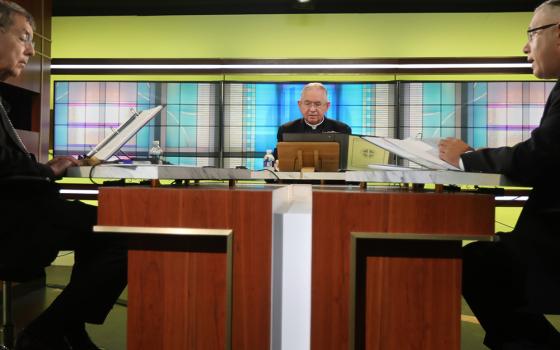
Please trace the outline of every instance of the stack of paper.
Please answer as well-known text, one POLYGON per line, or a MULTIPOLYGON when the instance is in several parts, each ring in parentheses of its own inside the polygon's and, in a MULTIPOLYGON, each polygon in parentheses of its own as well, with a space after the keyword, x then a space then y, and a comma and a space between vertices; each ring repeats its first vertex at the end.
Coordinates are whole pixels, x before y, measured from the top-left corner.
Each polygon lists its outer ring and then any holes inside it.
POLYGON ((390 152, 415 163, 430 169, 445 170, 460 170, 460 169, 444 161, 439 158, 439 151, 437 147, 437 143, 432 144, 425 141, 410 138, 404 140, 389 138, 374 137, 366 136, 364 139, 390 152))

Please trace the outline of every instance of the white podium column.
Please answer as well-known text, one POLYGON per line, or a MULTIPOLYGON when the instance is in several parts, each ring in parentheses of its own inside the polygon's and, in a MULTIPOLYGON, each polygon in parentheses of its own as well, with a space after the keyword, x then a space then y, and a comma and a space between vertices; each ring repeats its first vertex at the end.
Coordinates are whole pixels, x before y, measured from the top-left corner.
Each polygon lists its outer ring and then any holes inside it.
POLYGON ((291 185, 274 190, 273 197, 273 204, 272 279, 271 298, 272 302, 271 319, 271 350, 305 350, 310 349, 311 329, 311 283, 312 239, 312 191, 310 185, 291 185))

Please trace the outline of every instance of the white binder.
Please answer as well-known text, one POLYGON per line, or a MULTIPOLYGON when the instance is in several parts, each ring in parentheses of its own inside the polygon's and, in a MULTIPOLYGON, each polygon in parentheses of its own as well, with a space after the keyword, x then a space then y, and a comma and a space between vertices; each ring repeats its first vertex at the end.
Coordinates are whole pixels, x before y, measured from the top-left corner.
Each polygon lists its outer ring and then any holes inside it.
POLYGON ((162 110, 163 106, 159 105, 159 106, 149 109, 144 110, 139 113, 133 113, 131 117, 112 133, 106 137, 87 154, 86 158, 96 159, 100 161, 106 161, 112 156, 145 125, 162 110))

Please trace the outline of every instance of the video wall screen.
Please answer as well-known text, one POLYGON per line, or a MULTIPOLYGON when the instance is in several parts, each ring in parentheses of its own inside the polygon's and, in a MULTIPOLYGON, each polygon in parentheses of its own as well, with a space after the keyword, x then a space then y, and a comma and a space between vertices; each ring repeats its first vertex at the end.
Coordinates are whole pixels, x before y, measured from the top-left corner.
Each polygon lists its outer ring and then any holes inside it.
POLYGON ((81 155, 86 153, 127 119, 132 109, 139 111, 159 105, 165 106, 161 113, 143 128, 125 145, 117 156, 121 158, 146 158, 154 140, 159 140, 163 148, 166 160, 174 164, 180 164, 200 166, 216 166, 219 152, 218 143, 219 135, 220 83, 139 82, 55 82, 54 115, 54 155, 81 155))
POLYGON ((433 138, 454 137, 462 139, 474 148, 485 147, 512 146, 528 138, 532 130, 537 127, 540 121, 546 100, 555 83, 551 82, 402 82, 400 86, 400 98, 399 107, 400 115, 399 132, 401 138, 412 137, 433 138))
MULTIPOLYGON (((262 158, 267 149, 275 149, 278 127, 287 122, 302 117, 297 105, 304 83, 225 83, 224 88, 224 167, 231 167, 242 165, 252 169, 262 168, 262 158)), ((325 83, 331 105, 326 117, 348 123, 352 128, 352 133, 392 137, 396 136, 394 94, 395 84, 349 83, 325 83)))
MULTIPOLYGON (((297 105, 304 83, 172 82, 84 82, 56 81, 55 86, 54 115, 54 155, 85 155, 89 150, 128 118, 131 109, 141 110, 161 104, 165 109, 124 146, 118 157, 146 157, 152 141, 159 140, 164 150, 165 159, 174 164, 201 166, 246 167, 252 169, 261 169, 263 156, 266 150, 275 148, 277 129, 281 124, 301 117, 297 105)), ((432 138, 451 137, 461 138, 474 147, 491 147, 514 144, 528 138, 532 129, 538 125, 546 99, 555 83, 549 82, 399 82, 373 83, 325 83, 331 104, 327 117, 348 123, 355 134, 403 138, 410 137, 432 138)))

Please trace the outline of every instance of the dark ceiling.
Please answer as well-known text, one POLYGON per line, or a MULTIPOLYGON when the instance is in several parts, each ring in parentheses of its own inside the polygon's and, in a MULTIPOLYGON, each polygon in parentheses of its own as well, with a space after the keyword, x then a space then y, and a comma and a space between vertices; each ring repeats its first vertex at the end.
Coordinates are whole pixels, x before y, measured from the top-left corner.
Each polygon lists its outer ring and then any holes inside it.
POLYGON ((418 12, 520 12, 531 11, 543 1, 539 0, 428 0, 312 0, 306 5, 293 0, 148 0, 53 0, 53 16, 93 16, 116 15, 194 15, 217 14, 254 14, 307 13, 395 13, 418 12))

